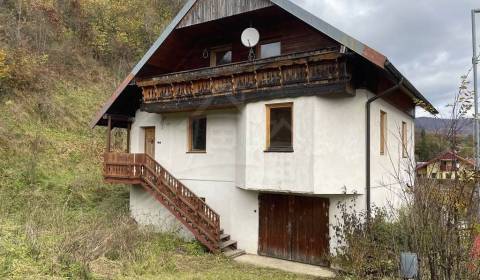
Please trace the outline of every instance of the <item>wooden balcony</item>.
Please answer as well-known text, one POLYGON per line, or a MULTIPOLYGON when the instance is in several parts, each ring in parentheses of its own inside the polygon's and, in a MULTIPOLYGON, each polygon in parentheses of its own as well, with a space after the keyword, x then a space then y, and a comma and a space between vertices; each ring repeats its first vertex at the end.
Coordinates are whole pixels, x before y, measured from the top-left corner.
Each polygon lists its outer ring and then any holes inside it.
POLYGON ((142 88, 143 96, 143 109, 149 112, 162 112, 188 110, 198 107, 219 107, 260 100, 311 95, 334 94, 352 94, 349 86, 350 76, 348 72, 346 58, 337 50, 321 50, 312 52, 300 53, 265 59, 231 64, 217 67, 212 67, 175 73, 137 81, 137 85, 142 88))

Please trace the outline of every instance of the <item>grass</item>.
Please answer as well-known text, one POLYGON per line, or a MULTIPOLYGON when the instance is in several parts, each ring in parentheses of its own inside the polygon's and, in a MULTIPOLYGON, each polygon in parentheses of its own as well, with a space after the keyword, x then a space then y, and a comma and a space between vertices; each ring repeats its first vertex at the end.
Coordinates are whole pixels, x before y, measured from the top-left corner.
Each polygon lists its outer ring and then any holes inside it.
POLYGON ((259 279, 310 279, 302 276, 239 264, 223 257, 209 254, 196 242, 185 242, 171 234, 154 233, 150 228, 141 228, 129 218, 128 205, 128 187, 107 185, 101 181, 101 156, 104 145, 104 129, 91 130, 88 124, 95 112, 111 92, 111 88, 100 85, 114 84, 107 80, 91 82, 86 77, 78 77, 75 81, 59 79, 52 80, 49 91, 41 93, 14 92, 0 97, 0 209, 0 279, 259 279))

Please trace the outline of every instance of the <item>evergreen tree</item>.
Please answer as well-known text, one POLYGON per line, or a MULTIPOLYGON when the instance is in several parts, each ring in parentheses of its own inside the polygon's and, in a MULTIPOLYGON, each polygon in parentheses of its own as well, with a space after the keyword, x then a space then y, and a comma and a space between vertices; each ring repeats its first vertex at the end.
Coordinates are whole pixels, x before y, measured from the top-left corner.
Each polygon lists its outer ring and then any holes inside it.
POLYGON ((420 140, 417 146, 416 145, 416 150, 417 160, 421 162, 426 161, 430 158, 430 154, 427 142, 426 133, 425 129, 422 129, 420 137, 420 140))

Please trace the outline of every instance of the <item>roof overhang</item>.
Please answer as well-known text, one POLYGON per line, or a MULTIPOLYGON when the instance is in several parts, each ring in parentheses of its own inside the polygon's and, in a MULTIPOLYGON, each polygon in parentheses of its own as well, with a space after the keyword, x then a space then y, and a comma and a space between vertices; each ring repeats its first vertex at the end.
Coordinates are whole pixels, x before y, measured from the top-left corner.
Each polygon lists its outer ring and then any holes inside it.
POLYGON ((415 100, 416 105, 421 107, 428 112, 434 115, 439 113, 437 109, 421 94, 419 90, 415 88, 411 82, 405 77, 401 73, 388 59, 385 63, 385 69, 388 73, 392 75, 397 82, 403 80, 403 84, 402 88, 415 100))
MULTIPOLYGON (((432 114, 437 114, 438 110, 396 69, 384 55, 350 36, 312 14, 289 0, 269 0, 274 4, 296 17, 317 30, 343 45, 352 51, 363 57, 395 78, 398 82, 404 80, 406 90, 416 99, 416 105, 420 106, 432 114)), ((189 0, 160 36, 136 65, 131 72, 115 91, 114 93, 97 114, 90 124, 92 128, 97 125, 109 108, 121 94, 139 72, 147 63, 168 37, 172 33, 198 0, 189 0)))
POLYGON ((144 55, 141 60, 137 63, 131 72, 118 87, 113 94, 107 101, 93 119, 90 124, 91 128, 95 127, 115 101, 125 89, 133 80, 134 78, 142 68, 148 61, 167 38, 175 29, 176 27, 183 18, 190 10, 197 0, 189 0, 180 11, 159 37, 144 55))

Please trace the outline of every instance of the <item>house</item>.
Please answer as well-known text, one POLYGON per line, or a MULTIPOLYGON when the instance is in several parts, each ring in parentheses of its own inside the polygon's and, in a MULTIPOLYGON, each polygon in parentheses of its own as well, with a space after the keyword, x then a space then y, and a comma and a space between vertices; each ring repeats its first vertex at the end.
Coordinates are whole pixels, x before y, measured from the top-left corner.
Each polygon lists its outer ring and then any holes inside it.
POLYGON ((140 224, 157 226, 161 231, 176 228, 187 237, 194 237, 213 252, 228 252, 229 256, 244 252, 312 264, 325 264, 325 256, 335 249, 336 243, 331 225, 339 214, 338 203, 356 201, 356 207, 370 214, 372 205, 383 206, 396 199, 401 188, 399 182, 413 176, 416 167, 412 165, 415 106, 421 106, 432 113, 438 112, 385 56, 340 31, 287 0, 198 0, 188 2, 94 118, 92 126, 107 126, 107 144, 104 167, 105 181, 112 183, 131 184, 130 201, 131 214, 140 224), (112 128, 127 129, 128 152, 115 154, 111 149, 112 128))
POLYGON ((475 162, 472 160, 464 158, 460 156, 454 151, 447 151, 437 156, 430 161, 419 164, 416 169, 418 178, 445 179, 454 179, 462 174, 467 171, 473 171, 475 167, 475 162))

